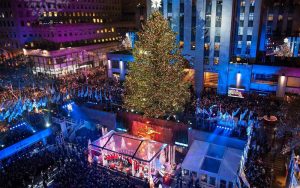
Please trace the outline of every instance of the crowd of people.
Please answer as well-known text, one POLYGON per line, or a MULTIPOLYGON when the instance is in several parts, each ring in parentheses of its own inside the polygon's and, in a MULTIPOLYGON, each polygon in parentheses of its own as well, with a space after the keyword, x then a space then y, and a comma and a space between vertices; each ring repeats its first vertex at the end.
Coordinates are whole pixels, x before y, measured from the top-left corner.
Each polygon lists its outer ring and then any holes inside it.
POLYGON ((103 67, 98 67, 91 70, 83 70, 73 74, 61 77, 58 79, 59 91, 63 94, 67 93, 71 93, 73 98, 81 98, 81 99, 85 98, 89 100, 99 101, 103 101, 107 100, 112 101, 116 103, 120 103, 122 99, 123 89, 120 84, 118 80, 114 79, 108 79, 106 75, 106 69, 103 67))
POLYGON ((246 169, 245 171, 247 179, 251 186, 252 187, 270 187, 272 178, 272 173, 270 168, 265 165, 263 160, 271 150, 271 148, 269 144, 268 145, 267 137, 266 133, 261 130, 261 127, 259 127, 255 126, 252 135, 251 147, 248 153, 248 160, 246 164, 246 169))
POLYGON ((247 112, 243 119, 249 120, 250 114, 252 118, 261 117, 268 114, 277 113, 280 103, 275 97, 269 96, 261 96, 258 94, 251 94, 245 95, 243 99, 231 97, 226 96, 217 94, 212 92, 204 92, 201 97, 196 100, 195 104, 195 108, 204 111, 208 112, 212 116, 220 114, 228 114, 232 116, 239 117, 243 112, 247 111, 247 112), (216 106, 215 111, 210 112, 211 106, 216 106))
POLYGON ((52 145, 44 146, 41 144, 25 154, 12 157, 6 161, 0 172, 0 183, 4 188, 33 187, 37 186, 58 188, 71 187, 116 187, 125 188, 146 187, 147 183, 139 180, 135 180, 123 174, 105 169, 94 164, 90 164, 87 160, 87 147, 81 147, 80 145, 72 143, 64 143, 57 145, 52 145))
MULTIPOLYGON (((50 149, 42 149, 38 152, 29 156, 18 158, 2 169, 0 176, 0 185, 4 185, 7 187, 24 187, 29 185, 33 185, 41 181, 45 188, 51 182, 51 187, 135 187, 140 183, 142 188, 144 186, 143 182, 137 182, 126 176, 88 163, 86 153, 86 146, 87 137, 82 140, 77 138, 76 146, 56 146, 50 149)), ((222 95, 218 95, 213 92, 205 92, 191 105, 193 110, 192 114, 198 123, 208 119, 221 118, 227 120, 231 119, 237 121, 238 131, 231 133, 240 135, 247 137, 246 128, 251 120, 254 124, 254 129, 247 163, 245 173, 251 187, 269 187, 271 180, 271 170, 265 166, 263 159, 270 151, 270 146, 266 140, 267 136, 262 133, 261 121, 263 116, 275 115, 279 118, 286 119, 284 114, 280 113, 283 104, 271 96, 261 96, 257 94, 244 95, 245 99, 234 98, 222 95)), ((82 70, 72 74, 53 79, 45 76, 39 77, 26 73, 18 75, 10 82, 3 81, 8 78, 3 74, 0 78, 0 112, 7 109, 1 109, 10 100, 13 106, 22 98, 23 104, 25 100, 36 101, 40 101, 41 98, 47 98, 49 102, 54 102, 60 104, 70 99, 83 102, 90 101, 121 104, 124 90, 119 81, 112 79, 107 79, 105 67, 99 67, 88 70, 82 70), (30 80, 21 83, 17 80, 30 80)), ((32 133, 28 132, 23 132, 19 136, 17 132, 11 132, 7 134, 11 139, 11 144, 23 138, 30 136, 32 133), (26 133, 30 135, 22 135, 26 133)), ((190 182, 194 184, 201 186, 199 182, 190 182)))

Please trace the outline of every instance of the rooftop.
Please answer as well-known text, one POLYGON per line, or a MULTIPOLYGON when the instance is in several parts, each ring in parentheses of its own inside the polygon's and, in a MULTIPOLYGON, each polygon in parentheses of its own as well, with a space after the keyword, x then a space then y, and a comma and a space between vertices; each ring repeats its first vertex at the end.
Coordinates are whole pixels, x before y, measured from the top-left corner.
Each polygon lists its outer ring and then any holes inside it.
POLYGON ((101 149, 120 154, 133 158, 134 158, 141 161, 148 162, 152 161, 167 145, 159 142, 154 141, 147 139, 135 137, 124 133, 118 133, 114 131, 111 131, 105 135, 92 143, 91 145, 92 149, 96 150, 101 149))
POLYGON ((237 149, 203 141, 195 140, 194 141, 189 150, 183 162, 182 167, 183 169, 199 173, 197 174, 205 173, 203 174, 210 173, 215 174, 219 177, 225 180, 230 181, 234 181, 237 175, 239 169, 241 158, 242 158, 243 150, 237 149))

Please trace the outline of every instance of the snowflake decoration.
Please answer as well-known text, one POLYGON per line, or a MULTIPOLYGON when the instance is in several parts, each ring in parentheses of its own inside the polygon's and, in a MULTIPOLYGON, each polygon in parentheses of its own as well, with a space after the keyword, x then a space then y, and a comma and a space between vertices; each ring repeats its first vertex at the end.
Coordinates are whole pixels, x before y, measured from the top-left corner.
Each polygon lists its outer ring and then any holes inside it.
POLYGON ((161 0, 151 0, 152 6, 152 8, 157 9, 159 9, 161 6, 161 0))
POLYGON ((32 9, 32 15, 35 16, 39 16, 43 14, 43 12, 54 11, 62 11, 60 10, 62 9, 54 8, 58 6, 58 4, 63 5, 67 5, 69 4, 69 0, 56 0, 53 7, 48 7, 48 4, 46 0, 33 1, 31 0, 24 0, 25 3, 27 3, 27 6, 32 9))

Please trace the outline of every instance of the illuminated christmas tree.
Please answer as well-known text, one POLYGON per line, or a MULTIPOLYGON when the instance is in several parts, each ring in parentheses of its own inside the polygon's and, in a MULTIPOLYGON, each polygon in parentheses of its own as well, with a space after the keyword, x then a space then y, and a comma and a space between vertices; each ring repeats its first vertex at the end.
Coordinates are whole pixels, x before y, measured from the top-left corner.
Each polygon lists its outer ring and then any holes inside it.
POLYGON ((150 117, 160 117, 166 115, 171 115, 184 111, 184 106, 189 99, 188 85, 182 80, 185 76, 183 64, 183 60, 176 42, 176 34, 171 29, 167 20, 166 21, 158 11, 155 11, 148 20, 142 31, 138 33, 138 40, 133 51, 135 62, 129 64, 129 72, 126 78, 125 86, 124 107, 128 109, 132 109, 144 113, 145 116, 150 117))

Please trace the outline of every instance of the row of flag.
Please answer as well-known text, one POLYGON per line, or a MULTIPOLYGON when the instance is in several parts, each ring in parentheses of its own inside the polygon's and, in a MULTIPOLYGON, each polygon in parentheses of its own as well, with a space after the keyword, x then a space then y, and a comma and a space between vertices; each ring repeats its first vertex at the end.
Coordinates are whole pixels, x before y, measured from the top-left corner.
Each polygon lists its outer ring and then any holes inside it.
POLYGON ((94 90, 88 87, 87 86, 85 90, 83 87, 77 91, 74 89, 67 90, 63 93, 57 92, 53 86, 48 88, 45 92, 45 96, 38 99, 33 99, 33 100, 25 98, 19 97, 16 101, 10 100, 6 101, 0 104, 0 121, 4 121, 6 120, 9 122, 22 116, 23 112, 30 112, 34 110, 34 109, 38 110, 40 108, 46 107, 48 103, 59 104, 64 101, 66 101, 72 98, 83 98, 94 99, 98 102, 108 101, 113 102, 112 96, 110 92, 111 91, 107 92, 101 89, 94 90))
POLYGON ((39 99, 40 100, 36 100, 26 99, 28 98, 22 99, 21 97, 16 101, 9 101, 3 102, 0 106, 0 121, 5 121, 6 119, 9 123, 10 122, 15 119, 16 119, 20 116, 22 116, 23 112, 30 112, 34 110, 34 109, 38 110, 40 108, 46 107, 46 106, 48 102, 48 98, 46 96, 39 99))

